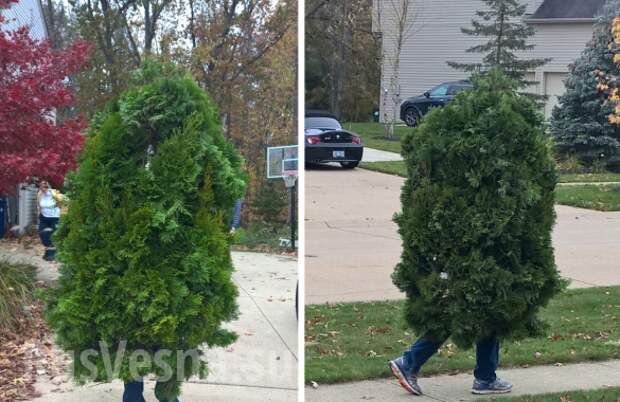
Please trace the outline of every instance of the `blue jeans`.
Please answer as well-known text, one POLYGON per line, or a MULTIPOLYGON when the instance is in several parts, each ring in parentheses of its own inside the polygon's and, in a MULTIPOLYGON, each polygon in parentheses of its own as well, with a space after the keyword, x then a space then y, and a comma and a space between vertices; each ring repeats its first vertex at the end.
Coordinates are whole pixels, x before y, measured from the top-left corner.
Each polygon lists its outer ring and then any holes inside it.
MULTIPOLYGON (((132 382, 125 383, 124 387, 123 402, 145 402, 143 395, 144 385, 143 381, 136 381, 132 382)), ((176 398, 174 402, 180 402, 176 398)), ((163 402, 168 402, 166 401, 160 401, 163 402)))
POLYGON ((59 218, 51 218, 40 215, 39 218, 39 224, 38 228, 40 237, 42 243, 45 247, 45 257, 49 257, 54 258, 56 249, 53 245, 51 238, 59 222, 59 218))
MULTIPOLYGON (((474 371, 474 375, 476 379, 487 382, 495 381, 496 377, 496 371, 499 365, 499 339, 495 336, 480 340, 476 346, 476 355, 477 363, 474 371)), ((403 359, 406 372, 411 372, 418 374, 422 366, 442 345, 445 341, 436 342, 428 340, 422 337, 415 342, 408 351, 403 354, 403 359)))

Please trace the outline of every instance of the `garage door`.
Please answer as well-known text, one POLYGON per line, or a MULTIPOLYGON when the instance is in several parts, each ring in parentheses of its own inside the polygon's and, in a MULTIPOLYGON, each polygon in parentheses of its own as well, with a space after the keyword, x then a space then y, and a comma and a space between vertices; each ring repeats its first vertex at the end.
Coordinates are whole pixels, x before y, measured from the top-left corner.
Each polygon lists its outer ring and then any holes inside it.
POLYGON ((553 108, 558 104, 558 97, 565 93, 565 87, 563 81, 566 79, 567 73, 563 73, 547 72, 545 75, 545 94, 549 96, 549 98, 545 107, 545 115, 550 118, 553 108))

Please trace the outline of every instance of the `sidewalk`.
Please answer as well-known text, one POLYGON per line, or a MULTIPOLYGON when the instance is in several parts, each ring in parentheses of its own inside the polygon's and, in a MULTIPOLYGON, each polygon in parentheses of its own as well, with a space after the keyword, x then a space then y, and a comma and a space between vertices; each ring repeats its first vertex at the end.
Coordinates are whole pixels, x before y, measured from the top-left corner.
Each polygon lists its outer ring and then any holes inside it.
POLYGON ((5 259, 11 263, 22 264, 28 264, 37 267, 37 279, 44 282, 52 282, 58 280, 58 264, 49 262, 42 259, 41 255, 34 254, 34 251, 31 253, 19 251, 9 250, 5 248, 0 248, 0 259, 5 259))
POLYGON ((594 185, 599 186, 616 185, 620 185, 620 182, 615 181, 613 182, 577 182, 559 183, 556 185, 561 186, 581 186, 594 185))
MULTIPOLYGON (((203 380, 195 378, 184 384, 181 402, 267 401, 288 402, 297 400, 297 322, 295 314, 295 293, 297 281, 297 259, 260 253, 234 252, 232 256, 235 267, 234 279, 239 289, 240 319, 225 326, 240 335, 238 341, 227 349, 211 349, 206 354, 210 372, 209 376, 203 380)), ((66 377, 54 378, 42 374, 37 380, 36 387, 43 396, 32 401, 39 402, 117 402, 121 400, 123 385, 119 380, 109 384, 92 384, 82 387, 75 387, 66 377)), ((0 247, 0 258, 8 257, 12 261, 30 263, 39 267, 39 279, 47 281, 57 279, 57 264, 47 263, 37 256, 24 252, 8 251, 0 247)), ((153 394, 154 383, 147 381, 144 394, 147 402, 155 402, 153 394)))
MULTIPOLYGON (((384 379, 332 385, 321 385, 316 389, 306 387, 306 402, 344 402, 365 400, 386 401, 400 401, 423 402, 440 401, 444 402, 471 401, 481 398, 490 399, 494 396, 483 397, 471 394, 471 389, 473 378, 472 374, 458 374, 424 378, 419 379, 419 383, 425 393, 423 397, 416 397, 408 393, 393 379, 384 379)), ((612 386, 620 386, 620 360, 614 360, 596 363, 588 363, 559 366, 540 366, 536 367, 499 370, 497 375, 514 383, 513 392, 507 395, 516 396, 568 391, 596 389, 612 386)))
POLYGON ((403 159, 401 155, 397 153, 380 150, 372 148, 364 147, 363 155, 362 160, 364 162, 383 162, 398 161, 402 161, 403 159))

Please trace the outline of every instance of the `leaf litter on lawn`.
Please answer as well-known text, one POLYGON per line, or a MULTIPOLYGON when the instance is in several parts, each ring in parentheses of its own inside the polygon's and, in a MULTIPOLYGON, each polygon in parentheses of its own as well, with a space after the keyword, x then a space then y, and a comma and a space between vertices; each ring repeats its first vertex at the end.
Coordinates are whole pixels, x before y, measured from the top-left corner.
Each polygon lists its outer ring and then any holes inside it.
MULTIPOLYGON (((28 314, 19 319, 15 329, 0 328, 0 401, 7 402, 29 400, 40 396, 35 389, 35 384, 38 378, 48 377, 55 386, 68 381, 62 377, 64 370, 64 360, 57 357, 54 352, 51 333, 43 317, 43 304, 39 301, 24 309, 28 314)), ((60 391, 56 388, 52 392, 60 391)))

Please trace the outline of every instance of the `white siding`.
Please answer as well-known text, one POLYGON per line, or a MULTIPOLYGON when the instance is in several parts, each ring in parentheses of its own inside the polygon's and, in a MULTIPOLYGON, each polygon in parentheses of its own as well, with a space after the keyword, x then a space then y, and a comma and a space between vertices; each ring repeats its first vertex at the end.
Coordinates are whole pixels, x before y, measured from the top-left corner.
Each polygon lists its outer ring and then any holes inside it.
POLYGON ((529 0, 527 6, 526 11, 526 15, 529 14, 534 14, 535 12, 540 6, 543 2, 545 0, 529 0))
POLYGON ((541 68, 543 71, 560 72, 568 72, 568 65, 575 61, 584 49, 588 41, 592 38, 593 32, 593 23, 558 23, 536 24, 532 25, 536 28, 536 34, 533 38, 532 42, 537 46, 531 53, 533 57, 540 58, 549 57, 553 60, 541 68))
MULTIPOLYGON (((485 40, 464 35, 459 28, 470 26, 476 10, 483 4, 480 0, 418 0, 413 2, 415 10, 410 13, 410 19, 413 23, 412 33, 406 42, 401 54, 399 76, 401 102, 408 97, 419 95, 434 86, 442 82, 467 78, 468 74, 453 69, 447 65, 447 61, 453 61, 470 63, 480 61, 480 54, 466 54, 465 50, 485 40)), ((536 80, 542 80, 545 72, 564 73, 568 72, 568 65, 577 58, 592 35, 592 23, 563 23, 561 24, 536 24, 537 33, 531 40, 537 47, 525 57, 536 58, 553 57, 552 61, 535 72, 536 80)), ((383 60, 381 86, 383 92, 390 91, 390 80, 395 50, 396 24, 393 4, 401 4, 402 0, 375 0, 375 8, 381 7, 380 22, 372 28, 382 33, 382 45, 386 56, 383 60)), ((394 102, 388 101, 385 107, 380 101, 381 117, 386 113, 391 116, 394 102)), ((530 0, 528 4, 528 13, 533 13, 543 0, 530 0)), ((544 85, 537 85, 539 93, 544 91, 544 85)), ((389 92, 388 99, 393 97, 389 92)))
POLYGON ((3 25, 3 30, 12 30, 25 25, 30 28, 30 36, 34 39, 43 39, 47 38, 47 33, 40 1, 38 0, 19 0, 19 3, 13 3, 11 7, 1 11, 3 16, 8 20, 3 25))
POLYGON ((21 185, 19 191, 18 195, 19 227, 22 234, 28 226, 37 223, 36 208, 36 201, 37 187, 33 185, 21 185))

